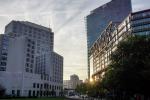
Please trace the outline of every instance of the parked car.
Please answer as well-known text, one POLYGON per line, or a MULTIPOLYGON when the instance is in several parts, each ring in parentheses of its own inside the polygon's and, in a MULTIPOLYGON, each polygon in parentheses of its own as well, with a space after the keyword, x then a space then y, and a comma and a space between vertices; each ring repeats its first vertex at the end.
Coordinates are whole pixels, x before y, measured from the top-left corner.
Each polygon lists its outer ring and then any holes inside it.
POLYGON ((80 95, 81 98, 88 98, 88 95, 84 94, 86 95, 80 95))

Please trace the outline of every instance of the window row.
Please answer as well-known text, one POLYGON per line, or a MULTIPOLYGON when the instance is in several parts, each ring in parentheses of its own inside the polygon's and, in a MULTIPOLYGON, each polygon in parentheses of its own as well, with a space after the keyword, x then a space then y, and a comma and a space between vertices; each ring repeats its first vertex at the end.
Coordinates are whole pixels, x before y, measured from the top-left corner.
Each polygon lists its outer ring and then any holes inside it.
POLYGON ((6 67, 0 67, 0 71, 6 71, 6 67))
POLYGON ((15 96, 20 96, 20 90, 12 90, 12 95, 15 96))
POLYGON ((62 90, 62 87, 60 86, 50 85, 46 83, 44 84, 37 83, 33 83, 33 88, 48 89, 53 90, 62 90))
MULTIPOLYGON (((34 91, 30 90, 28 92, 28 97, 45 97, 52 96, 56 96, 56 92, 54 91, 38 91, 32 90, 34 91)), ((59 96, 62 96, 62 92, 59 92, 59 96)))

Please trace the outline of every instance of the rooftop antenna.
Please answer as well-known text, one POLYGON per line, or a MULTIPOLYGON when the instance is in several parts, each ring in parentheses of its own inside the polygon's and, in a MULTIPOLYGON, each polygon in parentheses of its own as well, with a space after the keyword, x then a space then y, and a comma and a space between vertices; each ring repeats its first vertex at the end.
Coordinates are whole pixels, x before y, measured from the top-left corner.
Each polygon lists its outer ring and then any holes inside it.
POLYGON ((50 27, 50 20, 49 22, 49 29, 50 27))
POLYGON ((49 22, 49 29, 51 32, 50 22, 50 18, 48 22, 49 22))

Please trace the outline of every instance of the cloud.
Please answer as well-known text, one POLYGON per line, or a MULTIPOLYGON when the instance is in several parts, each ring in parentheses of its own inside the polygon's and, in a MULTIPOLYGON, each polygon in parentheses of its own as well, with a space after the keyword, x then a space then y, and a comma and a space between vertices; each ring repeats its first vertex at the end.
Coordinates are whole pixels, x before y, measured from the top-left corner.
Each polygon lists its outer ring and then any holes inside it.
MULTIPOLYGON (((0 0, 0 32, 3 33, 5 25, 7 24, 12 20, 26 20, 30 21, 34 23, 40 24, 47 27, 51 27, 55 34, 55 43, 54 41, 55 47, 55 51, 59 53, 64 56, 64 79, 68 79, 68 77, 72 74, 77 74, 79 75, 81 79, 83 79, 87 78, 87 60, 86 35, 85 18, 90 12, 92 10, 109 1, 111 0, 0 0)), ((149 8, 150 1, 148 0, 132 0, 134 9, 134 11, 138 11, 137 10, 149 8)))
POLYGON ((141 0, 143 1, 139 0, 132 0, 133 6, 133 10, 134 12, 143 10, 148 9, 150 9, 150 5, 148 4, 150 4, 150 0, 141 0))

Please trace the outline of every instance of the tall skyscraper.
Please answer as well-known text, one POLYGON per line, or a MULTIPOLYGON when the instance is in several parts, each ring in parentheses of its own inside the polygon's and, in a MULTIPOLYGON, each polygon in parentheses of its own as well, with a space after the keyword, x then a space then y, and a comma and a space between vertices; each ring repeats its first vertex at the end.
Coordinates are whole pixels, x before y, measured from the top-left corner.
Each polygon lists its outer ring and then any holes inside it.
POLYGON ((5 28, 5 34, 2 34, 0 38, 0 52, 1 50, 0 57, 0 63, 1 61, 0 70, 0 83, 5 89, 6 87, 6 94, 16 96, 35 96, 39 97, 46 96, 60 96, 62 91, 63 83, 63 57, 60 55, 54 52, 53 48, 54 44, 54 33, 52 32, 50 28, 46 28, 46 27, 29 22, 25 21, 11 21, 5 28))
POLYGON ((146 10, 140 11, 129 14, 129 16, 127 16, 117 27, 114 23, 113 25, 113 22, 108 25, 108 26, 98 38, 95 42, 91 49, 90 50, 91 54, 91 58, 90 60, 93 66, 90 67, 93 67, 93 73, 92 77, 96 80, 100 80, 102 79, 104 74, 107 69, 107 68, 111 61, 111 55, 117 48, 118 43, 125 40, 128 36, 137 35, 150 35, 150 9, 148 9, 146 10), (110 31, 111 30, 113 31, 110 31))
POLYGON ((124 19, 125 19, 125 17, 129 15, 130 12, 131 14, 132 9, 131 4, 131 0, 113 0, 99 7, 92 11, 91 10, 91 14, 87 16, 86 20, 87 24, 87 37, 88 53, 88 78, 90 78, 90 62, 89 64, 90 54, 89 49, 91 48, 93 44, 98 38, 103 31, 111 21, 119 23, 120 22, 124 19))

